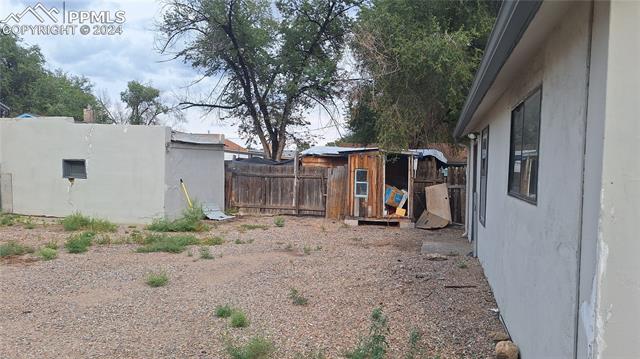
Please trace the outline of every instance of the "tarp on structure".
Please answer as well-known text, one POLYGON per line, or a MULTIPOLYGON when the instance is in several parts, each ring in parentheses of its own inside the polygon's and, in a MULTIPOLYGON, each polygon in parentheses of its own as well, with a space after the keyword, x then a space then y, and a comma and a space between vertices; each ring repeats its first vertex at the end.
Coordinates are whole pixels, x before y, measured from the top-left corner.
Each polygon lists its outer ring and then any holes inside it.
POLYGON ((416 223, 416 228, 427 229, 433 229, 446 227, 447 225, 451 223, 451 215, 447 185, 446 183, 425 187, 426 205, 426 209, 422 214, 416 223))
POLYGON ((351 147, 329 146, 315 146, 307 149, 301 152, 301 155, 306 156, 338 156, 345 155, 351 152, 369 151, 376 150, 378 148, 356 147, 351 147))
POLYGON ((410 149, 409 151, 415 154, 420 158, 431 156, 446 164, 448 161, 447 159, 442 152, 436 149, 410 149))

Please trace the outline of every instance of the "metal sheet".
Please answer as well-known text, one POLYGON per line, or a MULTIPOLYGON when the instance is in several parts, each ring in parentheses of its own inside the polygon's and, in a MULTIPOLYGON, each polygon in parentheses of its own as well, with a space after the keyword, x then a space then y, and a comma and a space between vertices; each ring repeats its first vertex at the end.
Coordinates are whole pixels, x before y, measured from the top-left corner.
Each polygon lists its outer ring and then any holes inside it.
POLYGON ((203 203, 202 205, 203 211, 205 215, 208 219, 222 221, 220 220, 225 220, 230 219, 235 217, 233 216, 226 215, 223 211, 222 212, 216 204, 212 203, 203 203))

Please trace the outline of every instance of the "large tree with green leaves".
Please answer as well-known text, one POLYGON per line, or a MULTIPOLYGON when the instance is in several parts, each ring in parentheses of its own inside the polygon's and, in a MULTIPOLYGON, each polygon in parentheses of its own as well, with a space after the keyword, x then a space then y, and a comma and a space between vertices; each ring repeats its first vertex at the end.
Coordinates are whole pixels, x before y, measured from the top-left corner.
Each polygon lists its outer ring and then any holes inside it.
POLYGON ((136 81, 130 81, 127 85, 127 89, 120 94, 122 100, 130 111, 128 118, 128 123, 134 125, 151 125, 158 124, 159 116, 169 112, 169 108, 160 101, 160 91, 152 86, 142 84, 136 81))
POLYGON ((469 0, 465 1, 443 0, 427 1, 403 0, 376 0, 361 10, 354 33, 353 49, 364 81, 360 82, 351 92, 348 118, 351 137, 364 142, 375 142, 390 148, 418 147, 435 141, 451 141, 451 132, 466 97, 500 3, 496 1, 469 0))
POLYGON ((268 156, 280 160, 287 141, 295 141, 295 128, 308 125, 304 113, 316 105, 329 106, 342 87, 339 83, 340 73, 338 66, 345 46, 345 39, 351 24, 350 12, 357 6, 358 0, 279 0, 274 3, 266 0, 171 0, 159 27, 162 38, 161 52, 173 52, 174 56, 201 70, 204 76, 215 78, 218 85, 210 89, 210 95, 203 99, 182 101, 183 107, 199 107, 209 110, 217 110, 221 118, 230 118, 238 121, 240 133, 249 139, 257 138, 268 156))
POLYGON ((70 75, 61 71, 50 71, 45 68, 45 59, 37 46, 23 46, 17 37, 10 35, 0 34, 0 101, 10 107, 13 115, 27 112, 40 115, 69 116, 79 119, 83 119, 83 109, 88 105, 96 106, 97 102, 92 93, 92 86, 87 78, 70 75))

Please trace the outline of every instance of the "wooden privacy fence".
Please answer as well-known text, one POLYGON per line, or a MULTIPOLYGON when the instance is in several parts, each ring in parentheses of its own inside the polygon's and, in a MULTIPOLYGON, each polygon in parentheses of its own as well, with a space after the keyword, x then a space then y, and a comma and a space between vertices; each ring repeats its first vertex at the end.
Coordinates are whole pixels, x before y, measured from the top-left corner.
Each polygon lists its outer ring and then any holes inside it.
MULTIPOLYGON (((343 218, 348 213, 349 177, 347 166, 339 166, 334 168, 300 167, 296 173, 293 165, 267 165, 245 164, 237 162, 226 162, 225 167, 225 208, 236 208, 246 213, 281 214, 294 214, 322 216, 335 219, 343 218)), ((413 186, 414 204, 414 215, 417 219, 426 208, 425 187, 434 184, 447 183, 453 223, 465 223, 465 198, 466 166, 452 166, 447 169, 447 177, 438 169, 435 159, 419 161, 413 186)))
POLYGON ((262 165, 227 162, 225 166, 225 208, 236 208, 246 213, 285 214, 295 214, 325 216, 325 209, 327 182, 327 168, 300 167, 296 174, 293 165, 262 165))
POLYGON ((451 166, 446 169, 447 177, 443 172, 439 170, 436 160, 432 158, 428 158, 418 162, 418 166, 414 180, 413 192, 414 198, 414 215, 417 219, 426 208, 425 187, 437 184, 447 183, 451 212, 453 223, 465 223, 466 207, 466 166, 451 166))

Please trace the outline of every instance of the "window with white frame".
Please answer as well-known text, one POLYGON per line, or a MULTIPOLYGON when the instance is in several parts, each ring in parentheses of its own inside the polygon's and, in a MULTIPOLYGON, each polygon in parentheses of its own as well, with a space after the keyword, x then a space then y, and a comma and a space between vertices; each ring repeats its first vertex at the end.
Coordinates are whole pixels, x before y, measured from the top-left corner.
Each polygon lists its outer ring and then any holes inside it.
POLYGON ((367 179, 368 175, 368 171, 365 169, 355 169, 355 175, 354 196, 360 198, 364 198, 368 197, 368 181, 367 179))

